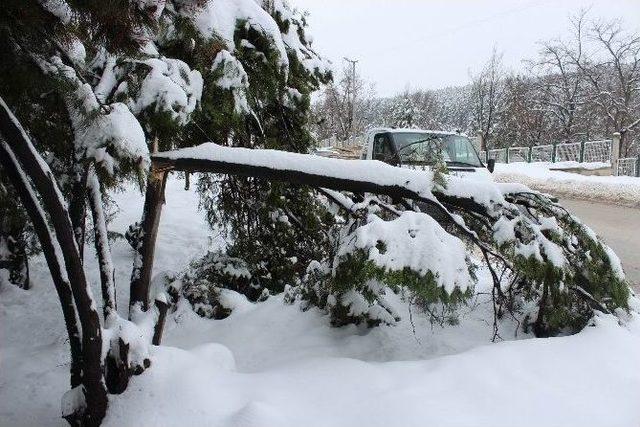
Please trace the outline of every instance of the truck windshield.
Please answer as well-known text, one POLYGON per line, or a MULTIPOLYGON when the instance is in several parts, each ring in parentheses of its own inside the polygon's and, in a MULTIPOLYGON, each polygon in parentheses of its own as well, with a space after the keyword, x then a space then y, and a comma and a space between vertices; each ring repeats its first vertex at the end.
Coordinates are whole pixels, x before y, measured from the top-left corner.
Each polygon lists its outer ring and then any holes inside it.
POLYGON ((400 159, 403 164, 433 164, 438 158, 440 153, 443 161, 452 166, 459 166, 482 167, 480 160, 470 140, 464 136, 452 134, 418 133, 402 132, 404 133, 392 133, 393 142, 400 159))

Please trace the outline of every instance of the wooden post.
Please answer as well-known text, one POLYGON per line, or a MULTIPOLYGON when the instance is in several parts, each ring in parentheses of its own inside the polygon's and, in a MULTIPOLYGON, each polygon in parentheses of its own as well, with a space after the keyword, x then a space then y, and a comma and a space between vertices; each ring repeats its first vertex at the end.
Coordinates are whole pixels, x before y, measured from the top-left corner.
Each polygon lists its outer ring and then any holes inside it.
POLYGON ((163 331, 166 320, 166 316, 169 308, 169 304, 165 301, 161 301, 156 299, 155 301, 155 305, 158 311, 158 318, 156 324, 154 328, 154 334, 152 340, 152 345, 160 345, 162 340, 163 331))
POLYGON ((141 305, 142 310, 147 311, 149 308, 149 290, 154 257, 155 245, 164 197, 164 192, 166 183, 166 179, 170 168, 158 168, 152 164, 147 186, 142 223, 141 225, 142 235, 142 240, 138 249, 134 263, 130 288, 130 296, 129 317, 131 317, 133 307, 137 304, 141 305))
POLYGON ((620 151, 621 135, 619 132, 615 132, 612 137, 611 156, 612 175, 617 176, 619 171, 618 170, 618 160, 620 156, 620 151))

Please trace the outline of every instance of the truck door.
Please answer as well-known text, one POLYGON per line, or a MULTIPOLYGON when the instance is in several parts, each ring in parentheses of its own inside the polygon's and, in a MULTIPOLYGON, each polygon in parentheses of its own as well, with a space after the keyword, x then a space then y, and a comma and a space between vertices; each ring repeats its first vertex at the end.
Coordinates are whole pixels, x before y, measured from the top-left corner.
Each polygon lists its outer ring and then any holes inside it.
POLYGON ((389 134, 385 133, 381 133, 374 136, 373 147, 373 154, 372 158, 375 160, 379 160, 390 164, 394 166, 398 164, 397 155, 391 141, 389 134))

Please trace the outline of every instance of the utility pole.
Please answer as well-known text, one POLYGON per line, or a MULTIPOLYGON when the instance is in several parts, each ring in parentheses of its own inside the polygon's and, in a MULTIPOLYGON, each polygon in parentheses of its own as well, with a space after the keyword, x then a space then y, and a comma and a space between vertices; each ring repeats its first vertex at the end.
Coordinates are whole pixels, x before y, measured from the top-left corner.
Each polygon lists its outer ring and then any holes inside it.
POLYGON ((351 59, 344 57, 344 60, 351 64, 352 69, 351 82, 348 86, 347 91, 348 91, 347 95, 349 104, 347 121, 348 125, 348 129, 349 137, 351 137, 353 132, 354 107, 356 95, 356 64, 360 61, 351 59))

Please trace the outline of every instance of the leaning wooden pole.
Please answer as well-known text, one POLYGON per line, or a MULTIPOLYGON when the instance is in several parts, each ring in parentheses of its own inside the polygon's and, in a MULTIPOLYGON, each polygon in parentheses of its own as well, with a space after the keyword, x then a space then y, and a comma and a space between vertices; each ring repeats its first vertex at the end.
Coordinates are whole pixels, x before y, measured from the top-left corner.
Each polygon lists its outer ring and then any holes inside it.
POLYGON ((155 245, 164 197, 167 174, 171 168, 162 167, 152 163, 147 185, 143 215, 141 226, 142 236, 136 249, 135 259, 130 288, 130 297, 129 318, 137 307, 143 311, 149 310, 149 290, 155 250, 155 245))

